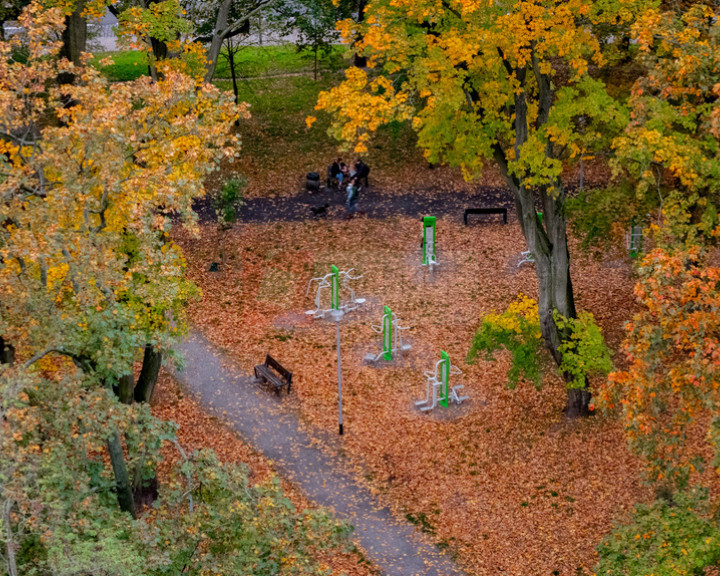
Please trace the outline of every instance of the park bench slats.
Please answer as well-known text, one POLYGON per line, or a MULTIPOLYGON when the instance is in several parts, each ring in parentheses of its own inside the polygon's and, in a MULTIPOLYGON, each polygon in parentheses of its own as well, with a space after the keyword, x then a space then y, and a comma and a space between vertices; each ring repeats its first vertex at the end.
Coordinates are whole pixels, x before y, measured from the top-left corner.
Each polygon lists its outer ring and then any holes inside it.
POLYGON ((269 355, 267 355, 264 363, 254 367, 255 379, 270 383, 275 387, 275 391, 279 395, 280 391, 283 386, 287 386, 288 394, 290 393, 292 380, 292 373, 286 369, 277 361, 269 355))
POLYGON ((504 224, 507 224, 507 208, 501 207, 489 207, 485 208, 469 208, 464 211, 464 223, 467 227, 468 221, 468 216, 471 215, 496 214, 502 215, 504 224))

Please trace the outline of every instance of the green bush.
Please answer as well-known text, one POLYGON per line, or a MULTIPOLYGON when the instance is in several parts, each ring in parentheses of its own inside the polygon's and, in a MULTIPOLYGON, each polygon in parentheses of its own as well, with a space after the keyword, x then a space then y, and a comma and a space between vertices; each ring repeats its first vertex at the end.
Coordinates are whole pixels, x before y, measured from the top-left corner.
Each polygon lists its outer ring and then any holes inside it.
POLYGON ((597 375, 605 377, 612 371, 613 367, 609 350, 606 345, 600 327, 596 324, 592 313, 583 311, 578 314, 578 319, 566 318, 554 310, 554 320, 561 333, 566 333, 569 337, 559 347, 562 357, 560 371, 573 377, 572 382, 568 384, 568 388, 584 388, 588 376, 597 375))
POLYGON ((513 389, 521 378, 531 381, 538 387, 541 382, 540 354, 543 344, 536 300, 520 295, 517 301, 511 303, 507 310, 500 314, 491 313, 485 316, 475 336, 467 358, 469 363, 483 351, 485 360, 494 361, 494 352, 502 348, 508 350, 512 357, 512 364, 508 373, 509 387, 513 389))
MULTIPOLYGON (((532 381, 537 388, 541 385, 544 340, 541 331, 537 302, 521 294, 502 314, 491 313, 486 315, 475 335, 467 360, 471 362, 483 351, 485 360, 492 361, 497 350, 504 348, 511 354, 512 362, 508 373, 509 387, 514 388, 520 379, 532 381)), ((562 362, 559 368, 560 373, 570 375, 567 388, 583 388, 588 377, 594 375, 607 376, 613 367, 600 327, 596 324, 592 313, 581 311, 576 319, 566 318, 554 310, 553 319, 563 336, 559 349, 562 355, 562 362)))
POLYGON ((675 495, 672 504, 664 500, 657 501, 650 506, 640 505, 634 511, 632 524, 617 525, 608 537, 598 546, 599 562, 595 572, 599 576, 656 576, 701 575, 704 569, 720 560, 720 528, 707 517, 708 511, 706 492, 696 491, 688 494, 679 493, 675 495))
POLYGON ((218 221, 221 225, 230 226, 236 221, 238 211, 243 202, 243 191, 246 185, 245 179, 238 177, 231 177, 223 186, 213 199, 213 204, 217 215, 218 221))

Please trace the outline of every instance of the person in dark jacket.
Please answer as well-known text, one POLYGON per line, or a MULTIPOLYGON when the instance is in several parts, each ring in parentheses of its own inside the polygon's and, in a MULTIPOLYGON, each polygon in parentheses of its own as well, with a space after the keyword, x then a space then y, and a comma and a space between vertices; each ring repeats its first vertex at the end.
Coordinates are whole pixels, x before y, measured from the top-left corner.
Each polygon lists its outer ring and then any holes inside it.
POLYGON ((368 178, 370 169, 361 159, 357 159, 354 164, 354 175, 357 179, 359 184, 363 183, 365 187, 368 187, 368 178))

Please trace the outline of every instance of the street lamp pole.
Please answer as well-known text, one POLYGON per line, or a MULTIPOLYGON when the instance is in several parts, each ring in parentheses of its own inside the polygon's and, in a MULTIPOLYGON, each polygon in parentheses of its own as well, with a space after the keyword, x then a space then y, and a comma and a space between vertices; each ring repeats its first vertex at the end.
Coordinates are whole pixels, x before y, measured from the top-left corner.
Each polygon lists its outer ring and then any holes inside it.
POLYGON ((336 321, 336 336, 337 358, 338 384, 339 412, 339 434, 343 436, 343 422, 342 399, 342 381, 341 360, 340 337, 340 317, 336 321))
POLYGON ((344 315, 344 311, 341 309, 331 309, 329 313, 331 320, 335 322, 336 326, 336 338, 337 360, 338 384, 338 412, 339 434, 343 436, 343 422, 342 399, 342 379, 341 358, 340 335, 340 323, 344 315))
POLYGON ((339 434, 343 436, 342 383, 341 352, 340 341, 340 323, 346 311, 352 311, 365 302, 364 298, 355 298, 353 290, 347 286, 346 281, 359 279, 360 275, 354 278, 351 274, 352 270, 345 272, 341 272, 333 265, 330 274, 320 278, 313 278, 308 285, 308 293, 313 282, 319 282, 315 301, 316 309, 307 311, 306 314, 312 315, 316 318, 322 318, 328 316, 336 325, 336 338, 338 385, 338 412, 339 434), (325 309, 321 308, 321 292, 330 287, 331 301, 331 309, 325 309), (342 304, 340 300, 341 277, 343 286, 348 288, 351 296, 350 301, 342 304))

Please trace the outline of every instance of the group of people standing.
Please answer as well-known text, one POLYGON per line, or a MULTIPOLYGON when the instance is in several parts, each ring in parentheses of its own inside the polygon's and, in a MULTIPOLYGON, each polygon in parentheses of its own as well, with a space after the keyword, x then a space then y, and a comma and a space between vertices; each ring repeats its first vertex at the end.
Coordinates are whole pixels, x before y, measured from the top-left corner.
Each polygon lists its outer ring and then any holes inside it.
POLYGON ((329 182, 337 181, 338 190, 345 190, 347 194, 348 219, 352 218, 355 214, 357 210, 357 205, 363 185, 368 186, 369 167, 362 160, 358 159, 350 167, 341 158, 337 158, 328 169, 329 182))

